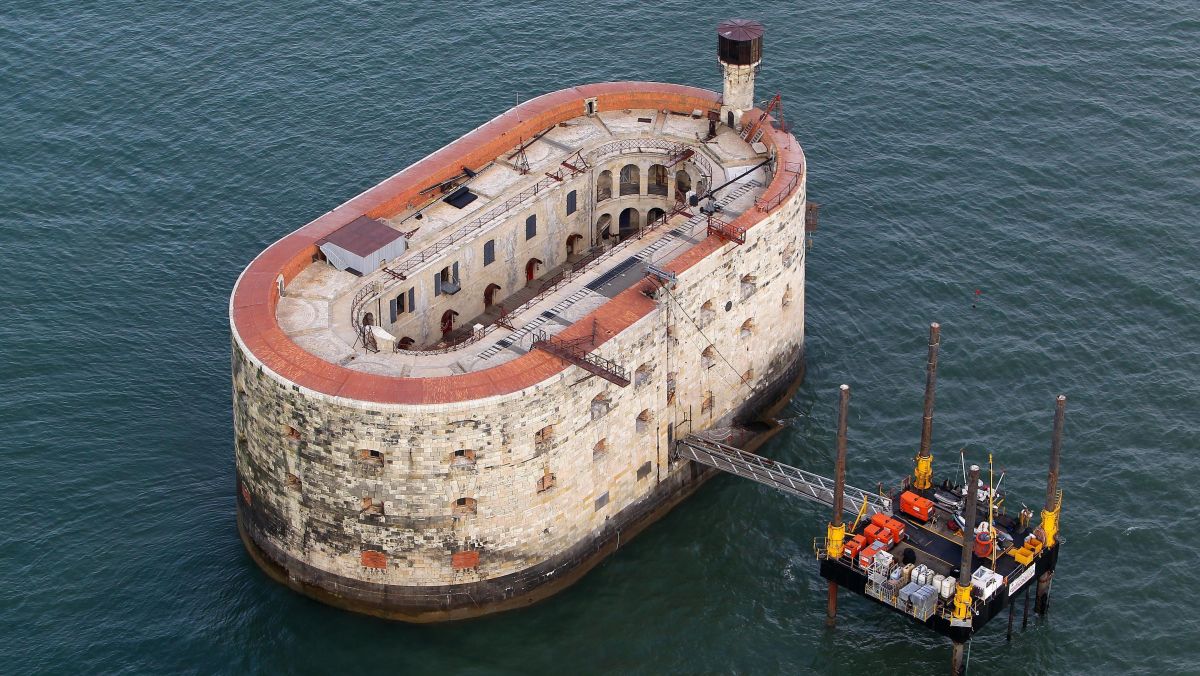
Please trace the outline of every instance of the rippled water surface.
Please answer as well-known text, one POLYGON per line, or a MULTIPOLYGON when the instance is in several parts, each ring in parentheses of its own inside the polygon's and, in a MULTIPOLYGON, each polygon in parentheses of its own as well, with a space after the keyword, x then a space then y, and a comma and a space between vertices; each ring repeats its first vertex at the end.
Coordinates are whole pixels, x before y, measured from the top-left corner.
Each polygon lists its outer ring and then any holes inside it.
POLYGON ((825 206, 808 262, 808 379, 787 410, 795 423, 765 451, 788 462, 826 473, 831 464, 836 385, 853 384, 849 481, 867 486, 908 472, 918 439, 926 322, 944 323, 934 464, 952 470, 961 447, 975 459, 994 451, 1014 499, 1035 505, 1043 493, 1054 394, 1070 395, 1062 474, 1065 538, 1049 617, 1005 644, 1003 622, 993 623, 971 646, 975 673, 1196 673, 1200 425, 1199 161, 1200 11, 1194 1, 1057 3, 739 3, 736 9, 677 2, 449 4, 396 2, 160 3, 9 0, 0 11, 0 365, 0 672, 30 672, 733 673, 941 673, 948 667, 950 645, 876 606, 844 597, 838 629, 823 628, 824 587, 811 556, 812 537, 823 534, 825 511, 733 478, 718 479, 566 593, 529 610, 453 626, 412 627, 346 614, 304 599, 265 578, 245 554, 235 532, 227 300, 236 275, 265 245, 525 98, 570 85, 611 79, 654 79, 719 89, 713 26, 735 10, 768 26, 759 96, 779 91, 809 159, 811 197, 825 206))

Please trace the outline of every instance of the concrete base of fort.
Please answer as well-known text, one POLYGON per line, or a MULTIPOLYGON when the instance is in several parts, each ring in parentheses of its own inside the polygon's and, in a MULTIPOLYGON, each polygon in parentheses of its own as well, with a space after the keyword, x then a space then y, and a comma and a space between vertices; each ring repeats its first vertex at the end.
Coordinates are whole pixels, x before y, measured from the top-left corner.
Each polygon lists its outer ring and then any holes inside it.
MULTIPOLYGON (((565 589, 701 487, 717 471, 692 463, 671 472, 645 498, 613 515, 607 528, 542 563, 520 572, 479 582, 437 587, 374 584, 328 573, 303 562, 270 545, 266 538, 256 537, 255 519, 242 500, 238 500, 238 531, 252 559, 273 579, 317 600, 347 610, 399 621, 426 623, 467 619, 532 605, 565 589)), ((742 425, 747 431, 737 445, 753 451, 783 429, 771 418, 789 401, 804 378, 805 360, 802 351, 764 388, 730 415, 730 423, 742 425)))

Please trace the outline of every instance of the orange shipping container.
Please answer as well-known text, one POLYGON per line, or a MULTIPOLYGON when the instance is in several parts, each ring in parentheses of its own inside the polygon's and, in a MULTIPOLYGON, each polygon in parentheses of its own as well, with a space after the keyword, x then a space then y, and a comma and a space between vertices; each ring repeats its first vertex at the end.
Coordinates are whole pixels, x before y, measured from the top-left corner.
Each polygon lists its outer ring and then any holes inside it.
POLYGON ((901 511, 923 521, 928 521, 931 515, 933 507, 933 502, 910 491, 906 491, 900 495, 900 503, 901 511))

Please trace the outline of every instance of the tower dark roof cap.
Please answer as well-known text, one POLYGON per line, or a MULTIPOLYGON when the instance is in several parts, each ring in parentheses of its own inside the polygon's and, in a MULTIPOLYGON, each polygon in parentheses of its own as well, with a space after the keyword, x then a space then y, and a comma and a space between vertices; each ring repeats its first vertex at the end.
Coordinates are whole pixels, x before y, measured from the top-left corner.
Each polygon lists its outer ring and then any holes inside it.
POLYGON ((740 19, 730 19, 719 24, 718 29, 718 35, 723 38, 736 41, 749 41, 758 38, 762 38, 764 34, 764 28, 762 23, 754 20, 740 19))

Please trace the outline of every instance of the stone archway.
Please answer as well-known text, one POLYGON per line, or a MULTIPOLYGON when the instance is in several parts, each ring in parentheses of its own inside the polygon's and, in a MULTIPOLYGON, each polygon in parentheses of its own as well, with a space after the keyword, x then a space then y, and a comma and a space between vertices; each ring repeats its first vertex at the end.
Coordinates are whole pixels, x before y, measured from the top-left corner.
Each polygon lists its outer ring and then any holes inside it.
POLYGON ((612 215, 607 213, 600 216, 596 225, 596 241, 599 242, 609 239, 611 235, 612 215))
POLYGON ((566 252, 568 259, 582 252, 580 249, 580 240, 582 240, 582 235, 576 233, 571 235, 567 238, 566 245, 566 252))
POLYGON ((444 337, 451 333, 454 329, 455 318, 459 315, 455 310, 447 310, 442 316, 440 326, 443 337, 444 337))
POLYGON ((494 283, 487 286, 484 293, 484 306, 486 310, 496 303, 496 292, 500 291, 501 287, 494 283))
POLYGON ((532 258, 527 263, 525 269, 527 283, 533 281, 537 276, 540 267, 543 263, 540 259, 532 258))
POLYGON ((619 215, 618 222, 619 241, 624 241, 630 238, 638 235, 641 227, 641 217, 640 212, 636 209, 631 207, 623 210, 619 215))

